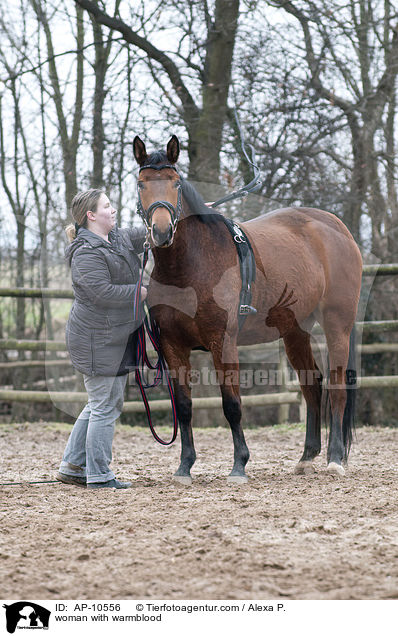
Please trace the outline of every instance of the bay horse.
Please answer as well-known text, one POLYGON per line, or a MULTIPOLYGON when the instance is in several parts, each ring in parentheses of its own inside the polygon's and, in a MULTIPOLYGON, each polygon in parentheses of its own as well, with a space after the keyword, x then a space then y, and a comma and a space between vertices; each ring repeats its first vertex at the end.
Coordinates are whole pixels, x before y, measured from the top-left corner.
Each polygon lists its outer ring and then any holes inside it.
POLYGON ((350 336, 354 329, 361 284, 362 261, 359 249, 347 228, 335 215, 318 209, 292 207, 273 211, 239 225, 250 241, 255 257, 256 275, 252 290, 252 304, 258 312, 247 316, 240 331, 238 325, 238 312, 241 278, 236 247, 220 213, 208 207, 193 186, 178 173, 176 166, 180 150, 178 138, 173 134, 165 150, 147 154, 144 142, 136 135, 133 144, 135 158, 140 167, 138 181, 138 211, 145 221, 154 259, 147 299, 150 310, 160 329, 160 344, 173 381, 181 438, 181 459, 174 478, 184 484, 192 484, 191 470, 196 458, 192 429, 192 406, 190 382, 190 353, 194 348, 211 352, 221 392, 223 411, 232 431, 234 450, 234 462, 228 481, 246 482, 245 466, 250 456, 241 425, 241 406, 239 378, 238 346, 269 342, 282 338, 290 364, 298 372, 301 389, 307 404, 306 434, 303 454, 296 467, 296 473, 308 473, 314 470, 312 461, 321 451, 321 414, 322 376, 316 364, 310 344, 310 329, 317 320, 325 332, 329 357, 330 371, 328 390, 330 422, 327 455, 327 472, 343 476, 352 438, 355 390, 347 390, 347 369, 350 351, 350 336))

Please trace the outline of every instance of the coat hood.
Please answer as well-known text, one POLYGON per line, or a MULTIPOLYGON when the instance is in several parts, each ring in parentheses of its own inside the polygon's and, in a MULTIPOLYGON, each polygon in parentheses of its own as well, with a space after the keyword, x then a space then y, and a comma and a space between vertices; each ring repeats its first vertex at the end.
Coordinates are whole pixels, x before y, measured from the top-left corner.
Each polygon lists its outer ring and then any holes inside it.
MULTIPOLYGON (((74 253, 83 245, 88 243, 92 248, 103 247, 109 247, 110 243, 109 243, 91 231, 83 227, 79 229, 77 236, 65 249, 65 257, 70 267, 74 253)), ((109 238, 111 243, 114 246, 118 244, 118 229, 116 225, 109 234, 109 238)))

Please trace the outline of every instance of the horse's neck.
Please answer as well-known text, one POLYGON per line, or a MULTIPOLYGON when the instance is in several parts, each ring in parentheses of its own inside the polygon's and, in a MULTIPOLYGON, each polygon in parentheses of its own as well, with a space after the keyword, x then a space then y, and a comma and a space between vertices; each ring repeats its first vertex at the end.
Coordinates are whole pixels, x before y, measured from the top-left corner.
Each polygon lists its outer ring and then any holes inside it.
POLYGON ((199 245, 195 245, 195 233, 198 241, 198 232, 194 232, 192 228, 199 221, 194 222, 190 219, 182 218, 177 226, 172 245, 165 248, 153 248, 153 254, 155 267, 153 272, 156 276, 156 278, 179 274, 179 275, 187 269, 190 263, 190 258, 194 252, 193 250, 198 249, 199 245))
POLYGON ((154 248, 153 253, 155 265, 153 272, 154 277, 158 280, 173 279, 177 277, 182 281, 193 281, 197 278, 203 279, 203 271, 207 269, 216 271, 218 266, 214 262, 215 252, 220 253, 225 247, 220 239, 220 228, 211 227, 202 221, 196 215, 182 216, 177 226, 172 245, 166 248, 154 248))

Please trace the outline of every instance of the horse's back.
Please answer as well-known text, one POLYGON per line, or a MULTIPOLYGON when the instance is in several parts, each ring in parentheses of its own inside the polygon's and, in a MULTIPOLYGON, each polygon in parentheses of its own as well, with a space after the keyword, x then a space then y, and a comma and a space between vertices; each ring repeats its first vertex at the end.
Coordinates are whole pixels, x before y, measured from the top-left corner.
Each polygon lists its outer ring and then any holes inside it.
POLYGON ((258 275, 255 300, 265 311, 277 301, 286 284, 289 290, 293 290, 296 298, 295 311, 298 320, 302 320, 318 306, 331 304, 339 306, 351 305, 356 307, 360 291, 362 268, 362 260, 358 247, 346 226, 333 214, 313 208, 282 208, 241 224, 252 243, 256 259, 258 275))
POLYGON ((275 210, 264 214, 242 224, 246 228, 251 232, 255 232, 259 229, 269 229, 276 228, 290 232, 293 236, 302 235, 307 235, 312 230, 310 226, 327 231, 333 230, 354 240, 348 229, 344 224, 337 216, 326 211, 314 208, 289 207, 275 210))
POLYGON ((348 229, 338 217, 326 211, 314 208, 292 208, 278 209, 243 223, 243 227, 256 246, 262 259, 268 260, 267 255, 271 258, 291 255, 293 259, 301 253, 301 258, 308 258, 308 266, 322 266, 326 274, 335 275, 335 267, 345 269, 344 264, 350 267, 360 278, 362 269, 362 259, 357 245, 348 229))

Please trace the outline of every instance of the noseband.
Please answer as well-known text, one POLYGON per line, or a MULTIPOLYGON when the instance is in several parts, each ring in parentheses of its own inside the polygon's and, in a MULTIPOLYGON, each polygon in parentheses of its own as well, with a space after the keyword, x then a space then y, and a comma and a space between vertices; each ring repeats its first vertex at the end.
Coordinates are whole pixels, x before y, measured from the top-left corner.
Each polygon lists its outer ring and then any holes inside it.
MULTIPOLYGON (((177 202, 176 208, 171 202, 159 200, 154 202, 146 209, 143 206, 138 184, 137 185, 137 213, 142 218, 149 234, 151 227, 151 222, 153 213, 158 207, 166 208, 170 213, 173 236, 175 233, 178 221, 182 211, 182 203, 181 184, 178 185, 177 202)), ((147 165, 140 166, 139 173, 143 170, 149 168, 156 170, 161 170, 167 168, 171 168, 178 174, 179 174, 176 168, 170 164, 164 164, 159 166, 147 165)))

